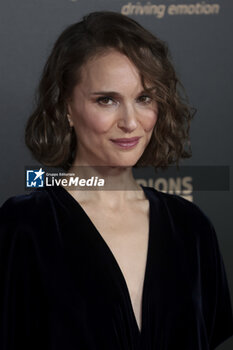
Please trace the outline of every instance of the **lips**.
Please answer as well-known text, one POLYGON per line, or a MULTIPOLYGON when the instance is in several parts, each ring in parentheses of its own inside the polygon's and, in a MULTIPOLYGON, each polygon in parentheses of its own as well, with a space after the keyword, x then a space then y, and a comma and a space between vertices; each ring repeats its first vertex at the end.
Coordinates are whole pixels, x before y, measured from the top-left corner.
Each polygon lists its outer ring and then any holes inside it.
POLYGON ((119 143, 130 143, 138 141, 140 138, 141 137, 134 137, 132 138, 125 138, 111 139, 111 141, 119 143))
POLYGON ((129 149, 134 147, 138 144, 140 137, 135 137, 133 138, 123 138, 115 139, 111 139, 111 141, 119 147, 123 149, 129 149))

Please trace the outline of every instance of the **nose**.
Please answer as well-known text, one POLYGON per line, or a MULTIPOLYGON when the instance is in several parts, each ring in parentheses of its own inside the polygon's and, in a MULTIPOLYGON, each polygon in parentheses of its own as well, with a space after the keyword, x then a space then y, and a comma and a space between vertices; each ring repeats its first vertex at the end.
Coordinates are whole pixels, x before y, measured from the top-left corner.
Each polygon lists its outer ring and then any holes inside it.
POLYGON ((119 116, 118 123, 118 127, 124 131, 125 132, 130 132, 134 131, 137 127, 138 123, 137 116, 137 114, 133 107, 134 106, 128 105, 123 105, 125 106, 121 106, 121 110, 119 110, 119 116))

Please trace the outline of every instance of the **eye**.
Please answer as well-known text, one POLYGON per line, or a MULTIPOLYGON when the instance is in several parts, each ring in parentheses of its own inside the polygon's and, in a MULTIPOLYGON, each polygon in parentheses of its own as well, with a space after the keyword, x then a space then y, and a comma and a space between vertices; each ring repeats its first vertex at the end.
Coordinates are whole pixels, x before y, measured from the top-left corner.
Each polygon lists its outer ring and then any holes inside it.
POLYGON ((104 97, 100 97, 97 99, 97 103, 101 105, 108 106, 113 104, 114 102, 114 101, 111 97, 107 96, 102 96, 104 97))
POLYGON ((144 104, 148 104, 152 102, 152 98, 150 96, 146 95, 141 95, 143 96, 139 96, 138 99, 139 102, 144 104))

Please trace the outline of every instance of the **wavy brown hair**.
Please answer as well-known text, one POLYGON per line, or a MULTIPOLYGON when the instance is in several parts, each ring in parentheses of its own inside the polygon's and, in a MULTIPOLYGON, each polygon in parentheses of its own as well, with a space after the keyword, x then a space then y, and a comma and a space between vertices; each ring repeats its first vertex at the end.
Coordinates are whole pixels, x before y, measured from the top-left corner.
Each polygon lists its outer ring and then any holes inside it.
POLYGON ((28 119, 25 132, 25 143, 37 160, 44 165, 62 168, 67 171, 71 166, 75 158, 77 143, 74 128, 70 128, 67 118, 67 99, 71 96, 74 86, 81 80, 81 68, 89 59, 93 58, 111 48, 115 49, 127 56, 138 69, 144 89, 150 93, 158 103, 159 110, 158 117, 151 139, 144 152, 134 167, 152 165, 156 168, 165 168, 169 165, 174 163, 178 166, 180 158, 187 158, 192 155, 189 137, 190 122, 193 117, 195 110, 189 106, 184 90, 175 72, 167 45, 161 40, 144 28, 134 20, 118 13, 106 12, 95 12, 83 17, 82 21, 71 25, 59 36, 45 65, 37 92, 36 109, 28 119))

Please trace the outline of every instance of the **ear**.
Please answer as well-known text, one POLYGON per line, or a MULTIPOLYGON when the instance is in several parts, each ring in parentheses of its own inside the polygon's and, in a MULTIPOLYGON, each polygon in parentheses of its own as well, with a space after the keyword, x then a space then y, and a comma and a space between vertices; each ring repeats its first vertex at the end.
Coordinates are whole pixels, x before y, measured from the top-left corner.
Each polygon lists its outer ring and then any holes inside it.
POLYGON ((71 128, 72 126, 73 128, 74 124, 69 113, 67 113, 67 118, 71 128))
POLYGON ((68 121, 70 125, 70 127, 73 127, 74 125, 71 115, 72 115, 72 111, 71 109, 70 102, 68 99, 67 104, 67 112, 68 110, 67 117, 68 121))

